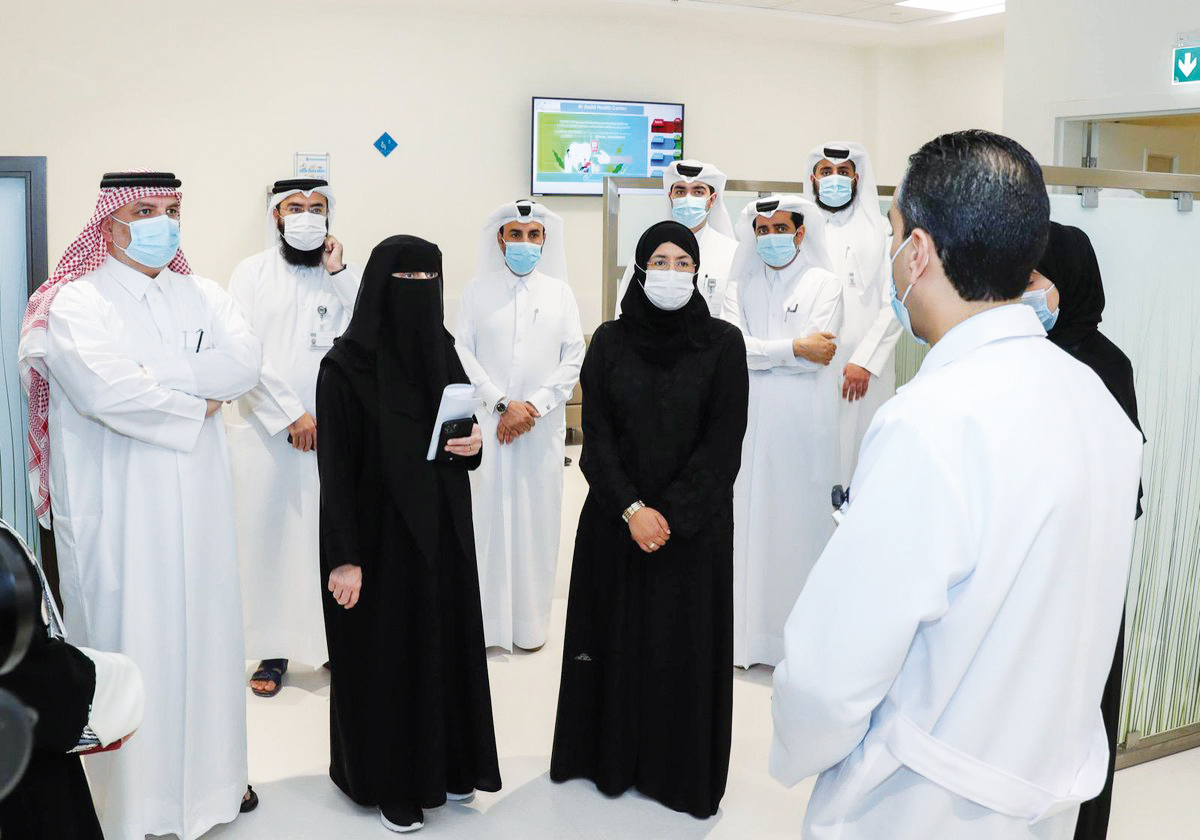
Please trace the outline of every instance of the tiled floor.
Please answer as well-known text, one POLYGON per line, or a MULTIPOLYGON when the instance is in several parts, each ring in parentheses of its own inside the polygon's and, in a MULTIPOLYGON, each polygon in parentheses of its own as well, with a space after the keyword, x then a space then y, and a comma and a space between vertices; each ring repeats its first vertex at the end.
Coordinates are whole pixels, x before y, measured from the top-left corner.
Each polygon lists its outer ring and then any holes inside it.
MULTIPOLYGON (((563 547, 550 642, 536 654, 509 655, 492 653, 490 673, 504 789, 498 794, 480 794, 470 806, 450 805, 427 813, 422 837, 522 840, 616 840, 620 838, 698 840, 774 840, 797 838, 812 779, 789 791, 772 780, 765 770, 770 739, 770 671, 761 667, 738 673, 735 683, 735 713, 730 779, 720 813, 706 822, 678 814, 634 793, 610 800, 582 781, 553 785, 547 775, 557 693, 566 590, 575 522, 587 487, 577 468, 578 449, 568 450, 577 463, 567 470, 563 547)), ((283 692, 269 700, 248 694, 251 779, 262 799, 260 809, 206 835, 215 840, 296 840, 393 836, 380 825, 376 812, 355 807, 328 781, 328 679, 324 671, 301 670, 289 674, 283 692)), ((1200 750, 1195 750, 1118 773, 1111 840, 1193 840, 1200 837, 1200 750)))

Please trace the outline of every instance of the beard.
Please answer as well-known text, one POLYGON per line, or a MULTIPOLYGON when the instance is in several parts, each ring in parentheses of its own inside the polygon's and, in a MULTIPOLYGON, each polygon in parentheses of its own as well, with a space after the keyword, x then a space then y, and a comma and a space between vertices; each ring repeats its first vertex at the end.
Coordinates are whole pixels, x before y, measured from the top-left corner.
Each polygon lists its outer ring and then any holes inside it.
POLYGON ((833 207, 826 204, 821 200, 819 193, 819 189, 814 192, 815 203, 824 210, 835 213, 851 209, 854 205, 857 196, 858 182, 856 179, 852 184, 852 190, 850 200, 840 207, 833 207))
POLYGON ((293 247, 283 238, 284 226, 282 219, 277 222, 277 228, 280 235, 280 253, 287 263, 293 266, 311 268, 321 265, 324 255, 324 244, 313 250, 301 250, 293 247))

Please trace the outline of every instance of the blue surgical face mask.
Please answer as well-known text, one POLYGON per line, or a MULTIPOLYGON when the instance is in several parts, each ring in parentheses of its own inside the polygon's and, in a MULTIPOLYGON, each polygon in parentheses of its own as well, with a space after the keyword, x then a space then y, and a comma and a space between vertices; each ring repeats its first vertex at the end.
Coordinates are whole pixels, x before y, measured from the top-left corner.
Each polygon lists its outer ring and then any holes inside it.
POLYGON ((1044 328, 1048 332, 1052 329, 1058 318, 1060 310, 1049 311, 1047 296, 1050 289, 1054 288, 1053 283, 1049 288, 1028 291, 1023 294, 1021 299, 1023 303, 1032 307, 1035 311, 1044 328))
POLYGON ((910 284, 903 298, 898 298, 894 275, 894 263, 896 258, 912 239, 911 233, 892 256, 890 261, 891 267, 890 303, 896 318, 910 337, 920 345, 925 345, 929 343, 914 333, 909 312, 904 304, 914 285, 910 284))
POLYGON ((135 220, 131 224, 112 216, 113 220, 129 227, 131 242, 125 249, 113 244, 138 264, 151 268, 161 268, 170 263, 179 249, 180 241, 180 226, 178 221, 164 214, 157 216, 135 220))
POLYGON ((516 275, 523 276, 532 272, 542 257, 542 246, 524 242, 509 242, 505 244, 504 259, 507 266, 516 275))
POLYGON ((707 197, 687 195, 682 197, 672 199, 672 218, 677 222, 691 229, 700 226, 706 219, 708 214, 707 197))
POLYGON ((757 237, 756 244, 757 252, 767 265, 776 268, 780 268, 789 264, 795 257, 797 253, 797 248, 793 234, 767 234, 757 237))
POLYGON ((832 174, 818 180, 819 196, 823 204, 835 208, 841 208, 850 202, 853 194, 853 183, 850 177, 838 174, 832 174))

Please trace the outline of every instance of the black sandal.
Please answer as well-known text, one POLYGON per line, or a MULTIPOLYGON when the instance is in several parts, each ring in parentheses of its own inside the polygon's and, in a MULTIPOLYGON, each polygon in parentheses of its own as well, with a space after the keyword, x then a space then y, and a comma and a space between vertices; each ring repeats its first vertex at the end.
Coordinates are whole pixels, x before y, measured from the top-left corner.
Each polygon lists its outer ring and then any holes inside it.
POLYGON ((251 681, 273 681, 275 688, 271 690, 258 689, 251 686, 251 690, 256 696, 269 698, 278 694, 282 687, 282 677, 287 672, 288 660, 284 659, 273 659, 260 661, 260 667, 251 677, 251 681))
POLYGON ((247 784, 247 796, 243 798, 240 807, 240 813, 248 813, 256 809, 259 804, 259 797, 254 791, 251 785, 247 784))

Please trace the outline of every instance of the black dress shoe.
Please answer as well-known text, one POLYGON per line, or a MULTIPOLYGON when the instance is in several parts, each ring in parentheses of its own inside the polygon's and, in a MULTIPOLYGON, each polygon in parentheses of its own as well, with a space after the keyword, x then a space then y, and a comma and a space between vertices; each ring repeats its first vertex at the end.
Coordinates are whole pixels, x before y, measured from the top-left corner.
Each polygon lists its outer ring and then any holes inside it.
POLYGON ((242 801, 240 807, 240 813, 247 813, 256 809, 259 804, 259 798, 251 786, 247 785, 247 796, 242 801))

